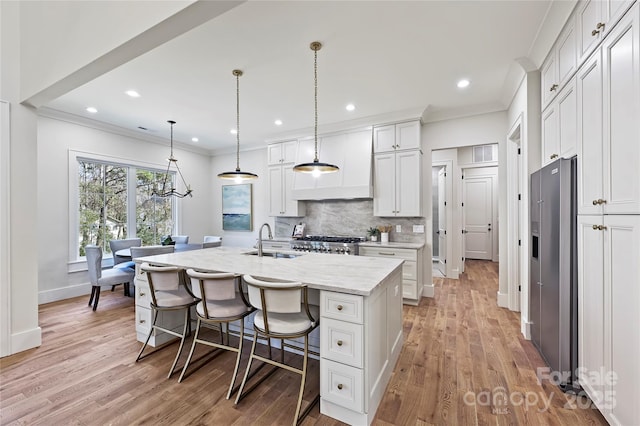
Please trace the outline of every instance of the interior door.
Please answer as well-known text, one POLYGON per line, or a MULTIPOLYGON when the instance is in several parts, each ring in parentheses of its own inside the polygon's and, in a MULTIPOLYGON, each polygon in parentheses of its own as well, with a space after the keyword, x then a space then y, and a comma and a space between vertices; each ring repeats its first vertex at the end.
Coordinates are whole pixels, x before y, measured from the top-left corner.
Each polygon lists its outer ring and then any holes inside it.
POLYGON ((464 232, 465 258, 470 259, 475 259, 492 260, 492 212, 492 177, 470 177, 464 179, 464 232))
POLYGON ((446 194, 446 168, 442 167, 438 173, 438 249, 437 268, 443 276, 447 277, 446 268, 446 256, 447 250, 446 243, 447 239, 446 230, 446 201, 447 203, 446 194))

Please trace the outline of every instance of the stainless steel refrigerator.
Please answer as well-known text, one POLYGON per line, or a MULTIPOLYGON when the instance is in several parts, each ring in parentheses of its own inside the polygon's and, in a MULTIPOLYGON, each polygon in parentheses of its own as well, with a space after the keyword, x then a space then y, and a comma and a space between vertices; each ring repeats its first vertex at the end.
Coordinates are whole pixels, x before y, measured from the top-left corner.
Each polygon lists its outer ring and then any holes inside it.
POLYGON ((571 159, 559 159, 537 171, 531 175, 531 204, 530 209, 531 227, 530 308, 532 341, 552 371, 562 373, 563 380, 560 386, 564 390, 578 390, 577 384, 574 378, 577 361, 578 340, 577 325, 577 225, 576 156, 571 159))

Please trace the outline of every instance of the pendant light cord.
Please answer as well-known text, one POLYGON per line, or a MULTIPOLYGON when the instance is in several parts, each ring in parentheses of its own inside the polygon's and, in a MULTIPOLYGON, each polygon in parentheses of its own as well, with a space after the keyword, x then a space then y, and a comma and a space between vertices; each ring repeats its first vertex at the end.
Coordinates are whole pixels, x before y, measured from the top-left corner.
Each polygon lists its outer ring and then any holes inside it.
POLYGON ((317 49, 314 49, 314 131, 315 153, 314 162, 319 162, 318 155, 318 89, 317 66, 317 49))
POLYGON ((239 77, 241 74, 241 72, 234 72, 236 76, 236 99, 237 103, 236 112, 237 117, 236 130, 237 150, 236 154, 237 164, 236 171, 240 171, 239 162, 239 152, 240 130, 239 125, 240 121, 239 117, 240 113, 239 100, 239 77))

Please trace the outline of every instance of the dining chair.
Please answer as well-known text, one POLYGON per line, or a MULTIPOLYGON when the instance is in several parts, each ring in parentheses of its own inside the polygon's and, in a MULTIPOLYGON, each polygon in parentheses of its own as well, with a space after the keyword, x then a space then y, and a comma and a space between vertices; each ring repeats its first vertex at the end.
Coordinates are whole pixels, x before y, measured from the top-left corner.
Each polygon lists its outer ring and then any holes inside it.
MULTIPOLYGON (((319 307, 308 303, 308 287, 300 282, 273 281, 244 274, 243 278, 247 285, 249 302, 257 310, 254 319, 254 333, 253 342, 247 367, 235 401, 236 405, 244 397, 243 390, 252 374, 250 373, 253 360, 262 361, 262 365, 269 364, 301 375, 301 383, 294 418, 293 425, 299 424, 319 400, 319 393, 300 415, 307 373, 308 361, 308 353, 318 354, 309 350, 309 335, 319 324, 319 307), (281 344, 281 351, 280 361, 273 360, 270 353, 268 357, 258 356, 255 351, 258 338, 265 339, 270 343, 271 339, 279 339, 281 344), (285 363, 284 354, 285 346, 303 353, 303 361, 301 370, 285 363), (303 347, 292 344, 291 339, 303 338, 303 347)), ((260 378, 247 390, 247 394, 253 390, 263 381, 270 376, 270 372, 260 378)))
MULTIPOLYGON (((129 238, 127 239, 110 240, 109 244, 112 255, 113 261, 113 267, 122 269, 129 268, 134 269, 136 265, 132 261, 131 257, 116 255, 117 251, 128 248, 133 247, 141 246, 142 242, 141 238, 129 238)), ((125 295, 129 297, 129 286, 125 286, 125 295)), ((112 286, 112 290, 113 292, 116 286, 112 286)))
POLYGON ((218 236, 204 236, 203 241, 204 243, 213 242, 220 242, 222 241, 222 237, 218 236))
POLYGON ((170 246, 152 245, 154 246, 131 247, 131 254, 132 260, 142 257, 163 254, 167 254, 172 253, 176 250, 174 246, 170 246))
POLYGON ((188 244, 189 238, 189 236, 181 235, 183 236, 171 236, 172 241, 173 241, 177 244, 188 244))
POLYGON ((88 305, 89 306, 93 305, 93 311, 97 309, 100 293, 101 286, 114 286, 122 284, 125 289, 125 295, 129 295, 129 284, 134 281, 135 273, 134 269, 130 268, 114 268, 102 270, 102 261, 103 253, 101 247, 94 245, 86 245, 85 251, 89 276, 92 286, 92 290, 88 305))
MULTIPOLYGON (((211 353, 221 349, 236 353, 236 361, 226 398, 229 399, 235 390, 234 388, 239 368, 244 342, 244 318, 250 315, 255 310, 246 299, 243 289, 240 275, 231 273, 207 272, 199 272, 188 268, 186 272, 191 282, 191 292, 200 300, 196 306, 197 321, 195 333, 191 348, 178 382, 183 380, 190 363, 197 344, 202 344, 215 348, 211 353), (204 322, 205 328, 217 327, 219 331, 219 343, 202 338, 200 334, 204 322), (230 331, 230 323, 238 322, 239 332, 230 331), (238 346, 232 346, 230 340, 230 334, 238 338, 238 346)), ((199 368, 205 364, 200 364, 199 368)))
POLYGON ((172 266, 157 266, 144 262, 140 267, 141 272, 146 273, 150 292, 150 305, 153 317, 152 323, 146 339, 137 357, 136 362, 158 351, 162 346, 144 355, 144 351, 155 329, 180 338, 180 344, 175 358, 169 372, 168 379, 173 374, 183 348, 186 337, 191 334, 191 307, 196 305, 199 301, 184 284, 183 269, 172 266), (181 333, 157 323, 159 312, 184 311, 184 325, 181 333))

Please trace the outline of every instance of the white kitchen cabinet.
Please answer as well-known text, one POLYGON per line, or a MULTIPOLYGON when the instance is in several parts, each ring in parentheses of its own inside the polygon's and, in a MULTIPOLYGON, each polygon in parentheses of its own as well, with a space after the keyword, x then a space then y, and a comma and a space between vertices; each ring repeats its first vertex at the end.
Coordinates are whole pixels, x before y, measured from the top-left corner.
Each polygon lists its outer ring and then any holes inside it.
POLYGON ((305 216, 306 210, 304 202, 292 199, 292 195, 294 174, 292 164, 278 166, 270 166, 268 169, 268 186, 269 208, 269 216, 296 217, 305 216))
POLYGON ((423 248, 416 249, 402 248, 381 244, 378 246, 370 246, 361 244, 358 252, 360 256, 383 257, 390 257, 404 259, 402 280, 403 286, 403 303, 408 304, 417 305, 422 296, 423 282, 423 248))
POLYGON ((541 90, 542 108, 545 109, 574 74, 576 70, 577 63, 576 44, 575 17, 571 16, 568 20, 553 47, 541 67, 541 90))
POLYGON ((542 114, 542 139, 543 153, 542 164, 543 166, 553 161, 558 157, 569 158, 576 154, 577 120, 577 105, 576 82, 575 78, 569 81, 554 100, 542 114))
POLYGON ((578 243, 579 353, 580 383, 610 424, 623 425, 640 424, 640 362, 640 330, 637 326, 640 322, 640 285, 640 215, 580 215, 578 219, 578 243))
POLYGON ((581 68, 577 76, 578 108, 578 214, 640 214, 640 134, 638 122, 640 115, 640 11, 637 3, 608 35, 601 47, 581 68))
POLYGON ((374 216, 387 217, 422 217, 422 152, 418 150, 409 150, 377 154, 374 155, 374 216))
POLYGON ((634 0, 584 0, 579 3, 575 11, 577 34, 578 64, 584 62, 609 32, 613 29, 620 18, 627 10, 634 0))
POLYGON ((399 150, 413 149, 417 149, 421 148, 420 139, 420 120, 413 121, 374 127, 373 132, 373 147, 374 153, 391 152, 399 150))
POLYGON ((296 159, 298 148, 298 140, 291 140, 293 141, 288 141, 276 143, 268 145, 267 151, 268 161, 268 165, 272 165, 293 164, 296 159))

